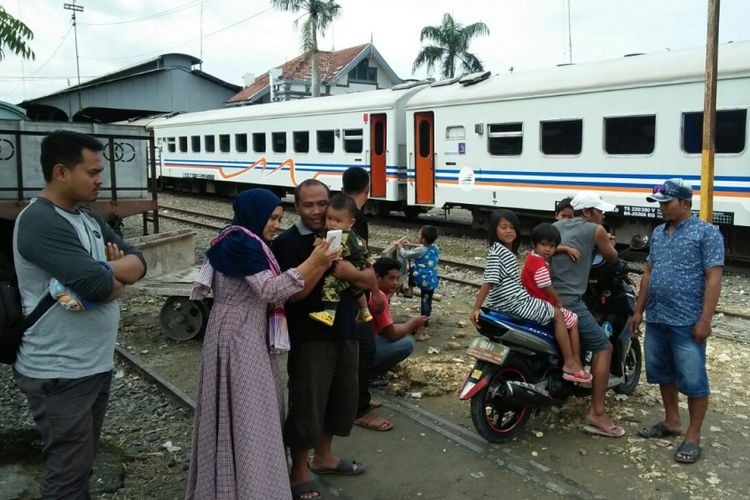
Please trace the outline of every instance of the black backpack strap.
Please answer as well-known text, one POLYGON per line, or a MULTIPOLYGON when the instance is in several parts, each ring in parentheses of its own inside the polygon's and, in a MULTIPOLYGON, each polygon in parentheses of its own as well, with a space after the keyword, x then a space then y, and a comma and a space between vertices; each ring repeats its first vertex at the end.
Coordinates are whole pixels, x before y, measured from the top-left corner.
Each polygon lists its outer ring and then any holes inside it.
POLYGON ((21 331, 25 331, 32 326, 55 304, 56 300, 49 293, 45 293, 43 297, 32 312, 24 318, 21 324, 21 331))

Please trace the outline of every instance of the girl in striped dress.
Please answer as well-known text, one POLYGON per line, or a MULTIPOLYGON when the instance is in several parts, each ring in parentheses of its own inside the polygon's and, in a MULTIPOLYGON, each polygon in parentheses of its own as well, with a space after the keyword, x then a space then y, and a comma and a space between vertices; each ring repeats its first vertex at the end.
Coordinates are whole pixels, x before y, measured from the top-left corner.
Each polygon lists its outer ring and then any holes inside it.
MULTIPOLYGON (((477 327, 481 306, 489 295, 488 308, 544 324, 554 322, 555 338, 564 338, 568 341, 559 344, 565 361, 573 361, 573 355, 563 314, 560 309, 545 301, 531 296, 523 286, 520 278, 518 261, 516 256, 520 243, 520 224, 516 215, 511 211, 502 209, 494 212, 491 217, 489 242, 491 247, 487 256, 484 277, 470 316, 472 323, 477 327)), ((580 360, 576 364, 580 368, 580 360)))

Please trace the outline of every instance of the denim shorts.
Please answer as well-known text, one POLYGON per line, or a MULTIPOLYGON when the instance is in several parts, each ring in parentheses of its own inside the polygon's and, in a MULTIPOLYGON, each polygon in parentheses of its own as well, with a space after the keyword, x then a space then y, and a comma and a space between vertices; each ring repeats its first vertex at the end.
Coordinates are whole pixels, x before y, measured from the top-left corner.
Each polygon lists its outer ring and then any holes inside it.
POLYGON ((589 351, 596 353, 608 349, 611 345, 609 338, 602 328, 597 322, 582 299, 578 299, 571 303, 565 304, 565 307, 577 315, 580 341, 583 351, 589 351))
POLYGON ((699 343, 694 340, 692 333, 692 326, 672 326, 663 324, 646 322, 645 350, 647 381, 653 384, 676 384, 678 391, 689 397, 704 397, 710 394, 709 384, 706 369, 706 341, 699 343))

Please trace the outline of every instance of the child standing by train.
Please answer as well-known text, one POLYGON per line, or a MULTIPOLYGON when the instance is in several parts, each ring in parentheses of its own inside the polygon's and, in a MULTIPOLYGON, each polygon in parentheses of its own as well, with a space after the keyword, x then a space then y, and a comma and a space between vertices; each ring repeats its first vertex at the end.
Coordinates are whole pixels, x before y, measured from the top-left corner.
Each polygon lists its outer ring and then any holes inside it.
POLYGON ((408 260, 415 260, 409 275, 409 291, 414 284, 420 289, 421 297, 421 315, 426 317, 425 325, 420 327, 415 336, 417 341, 428 340, 424 329, 428 324, 431 313, 433 295, 438 286, 439 249, 435 243, 438 235, 436 227, 431 225, 425 225, 420 229, 419 240, 420 246, 408 251, 401 246, 409 245, 408 241, 398 242, 399 253, 402 258, 408 260))

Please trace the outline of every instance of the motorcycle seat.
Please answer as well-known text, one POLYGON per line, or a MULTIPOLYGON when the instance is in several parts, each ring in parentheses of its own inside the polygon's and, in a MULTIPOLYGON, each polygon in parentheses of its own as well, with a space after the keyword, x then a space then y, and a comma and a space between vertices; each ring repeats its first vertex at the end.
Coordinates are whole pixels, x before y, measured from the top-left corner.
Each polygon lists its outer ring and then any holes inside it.
POLYGON ((496 322, 511 323, 524 329, 541 331, 550 334, 553 330, 551 324, 542 324, 536 321, 528 320, 512 314, 496 311, 483 307, 480 316, 480 322, 483 318, 490 322, 496 322))

